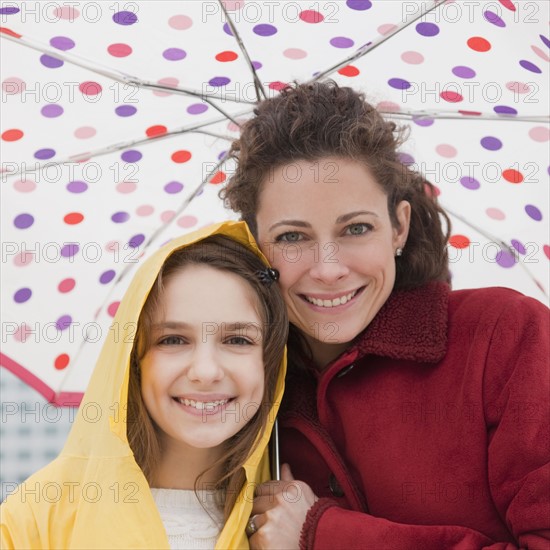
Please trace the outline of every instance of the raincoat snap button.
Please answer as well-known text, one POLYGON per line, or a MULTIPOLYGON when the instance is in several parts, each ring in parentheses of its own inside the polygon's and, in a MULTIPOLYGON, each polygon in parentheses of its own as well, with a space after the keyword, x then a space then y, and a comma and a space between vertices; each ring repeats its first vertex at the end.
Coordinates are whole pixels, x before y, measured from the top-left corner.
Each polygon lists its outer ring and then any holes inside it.
POLYGON ((332 494, 337 497, 342 497, 344 496, 344 492, 342 488, 340 486, 334 474, 330 474, 329 479, 329 487, 332 494))
POLYGON ((354 368, 354 365, 352 364, 346 367, 336 375, 338 376, 336 377, 340 378, 344 376, 354 368))

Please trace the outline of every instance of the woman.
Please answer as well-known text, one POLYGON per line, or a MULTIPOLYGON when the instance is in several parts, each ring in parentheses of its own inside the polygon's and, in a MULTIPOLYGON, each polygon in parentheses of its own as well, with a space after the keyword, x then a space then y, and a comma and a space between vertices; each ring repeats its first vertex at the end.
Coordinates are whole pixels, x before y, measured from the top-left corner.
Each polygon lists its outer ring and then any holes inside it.
POLYGON ((278 97, 262 102, 230 151, 238 166, 222 196, 252 229, 260 247, 280 274, 279 282, 291 321, 288 376, 280 420, 282 461, 290 463, 281 482, 271 482, 258 489, 248 531, 252 548, 438 549, 445 548, 548 548, 550 543, 548 394, 548 311, 542 304, 511 290, 500 288, 450 291, 447 259, 448 219, 438 204, 433 186, 400 162, 396 150, 402 140, 393 123, 384 121, 362 95, 331 82, 286 88, 278 97), (290 487, 295 488, 295 498, 288 498, 290 487))
POLYGON ((141 267, 121 303, 67 443, 57 459, 22 484, 2 505, 2 548, 224 548, 248 548, 245 527, 251 510, 254 485, 268 478, 266 446, 282 392, 285 347, 288 323, 283 300, 274 282, 277 273, 266 266, 244 222, 231 222, 217 225, 169 242, 141 267))

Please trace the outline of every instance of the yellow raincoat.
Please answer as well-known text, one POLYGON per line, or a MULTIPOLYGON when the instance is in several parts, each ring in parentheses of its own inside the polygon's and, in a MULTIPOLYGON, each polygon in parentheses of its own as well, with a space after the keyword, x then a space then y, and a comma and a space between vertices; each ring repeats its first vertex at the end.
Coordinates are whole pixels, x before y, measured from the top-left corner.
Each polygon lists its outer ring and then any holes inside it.
MULTIPOLYGON (((117 331, 110 331, 65 445, 59 457, 25 481, 1 506, 1 547, 21 549, 49 548, 54 549, 74 548, 89 549, 139 548, 170 549, 165 530, 145 477, 134 459, 126 434, 126 410, 129 375, 129 361, 136 323, 149 291, 164 261, 175 250, 214 234, 221 233, 242 243, 257 253, 266 262, 244 222, 224 222, 170 241, 145 262, 136 275, 120 305, 114 321, 117 331)), ((286 364, 283 360, 278 380, 274 402, 269 418, 269 427, 245 465, 247 481, 220 535, 216 549, 248 548, 245 526, 252 509, 253 484, 269 479, 268 443, 273 423, 282 397, 286 364)))

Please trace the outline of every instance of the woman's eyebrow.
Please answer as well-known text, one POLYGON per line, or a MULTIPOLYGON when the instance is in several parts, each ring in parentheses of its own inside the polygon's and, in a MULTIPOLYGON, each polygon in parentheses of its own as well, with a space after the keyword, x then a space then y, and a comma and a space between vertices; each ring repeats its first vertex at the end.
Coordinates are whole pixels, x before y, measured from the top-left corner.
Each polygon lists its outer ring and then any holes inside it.
POLYGON ((309 228, 312 226, 308 223, 300 220, 282 220, 270 226, 269 231, 270 231, 282 225, 289 225, 299 227, 309 228))
POLYGON ((361 210, 363 211, 357 211, 353 212, 340 216, 336 219, 336 224, 344 223, 355 217, 359 215, 371 215, 377 217, 379 216, 374 212, 370 211, 365 211, 361 210))

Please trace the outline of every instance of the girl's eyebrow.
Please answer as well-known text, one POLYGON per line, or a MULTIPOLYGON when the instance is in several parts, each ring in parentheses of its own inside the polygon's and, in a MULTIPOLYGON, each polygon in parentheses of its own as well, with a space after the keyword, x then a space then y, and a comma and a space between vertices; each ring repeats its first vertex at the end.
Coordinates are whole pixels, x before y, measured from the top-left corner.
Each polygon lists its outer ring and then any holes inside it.
MULTIPOLYGON (((256 328, 262 325, 256 321, 238 321, 227 323, 226 322, 218 323, 212 322, 212 324, 219 324, 225 330, 235 331, 245 329, 252 327, 256 328)), ((171 329, 175 330, 182 329, 193 328, 193 325, 184 322, 170 321, 165 322, 159 323, 152 325, 153 330, 171 329)))
MULTIPOLYGON (((336 224, 344 223, 355 217, 359 215, 371 215, 377 217, 379 216, 376 213, 371 211, 362 210, 360 211, 356 211, 340 216, 336 220, 336 224)), ((298 227, 311 228, 310 224, 304 221, 298 220, 282 220, 270 226, 269 231, 271 231, 277 227, 284 225, 288 225, 298 227)))

